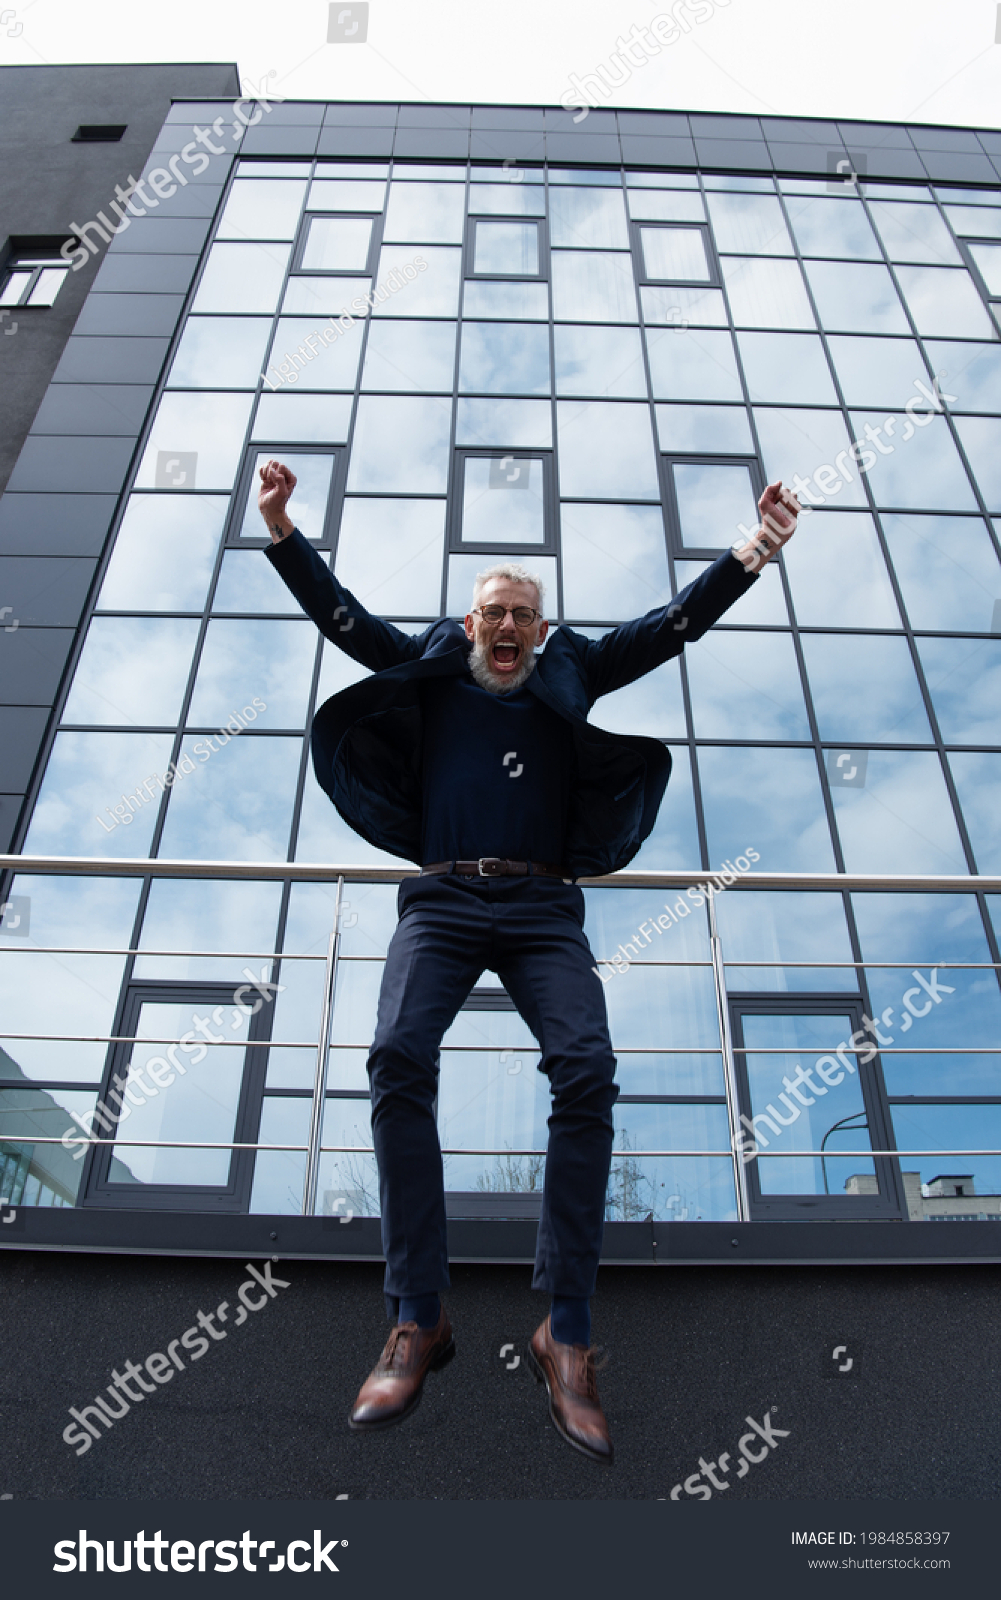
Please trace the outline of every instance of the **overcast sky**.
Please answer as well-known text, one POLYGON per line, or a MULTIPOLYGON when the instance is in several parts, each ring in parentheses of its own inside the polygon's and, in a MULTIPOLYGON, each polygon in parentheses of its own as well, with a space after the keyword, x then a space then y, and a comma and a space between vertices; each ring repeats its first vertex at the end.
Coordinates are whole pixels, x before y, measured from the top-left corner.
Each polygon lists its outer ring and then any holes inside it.
MULTIPOLYGON (((0 9, 0 62, 10 64, 184 61, 236 61, 245 86, 274 71, 280 92, 290 98, 557 104, 570 89, 570 73, 585 74, 610 61, 618 36, 671 11, 672 0, 389 0, 371 0, 368 10, 366 42, 328 44, 328 15, 350 10, 350 0, 281 0, 173 0, 173 4, 141 6, 136 0, 32 0, 0 9)), ((1001 126, 999 6, 991 0, 835 0, 694 0, 673 10, 689 27, 653 59, 641 57, 604 105, 1001 126)))

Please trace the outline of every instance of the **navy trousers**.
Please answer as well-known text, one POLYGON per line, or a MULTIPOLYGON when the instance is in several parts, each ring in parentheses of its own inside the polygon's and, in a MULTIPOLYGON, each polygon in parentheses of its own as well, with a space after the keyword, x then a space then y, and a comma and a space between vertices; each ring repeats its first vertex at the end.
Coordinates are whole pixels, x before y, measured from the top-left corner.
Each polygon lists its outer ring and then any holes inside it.
POLYGON ((435 1292, 449 1286, 443 1169, 434 1110, 441 1039, 484 969, 495 970, 542 1049, 541 1069, 549 1076, 553 1099, 533 1286, 562 1296, 589 1297, 594 1292, 613 1139, 612 1107, 618 1094, 603 991, 583 929, 584 901, 579 888, 543 878, 466 879, 445 875, 403 881, 399 893, 400 921, 389 948, 379 1002, 377 1028, 368 1063, 371 1088, 373 1141, 379 1168, 387 1308, 393 1316, 397 1299, 435 1292))

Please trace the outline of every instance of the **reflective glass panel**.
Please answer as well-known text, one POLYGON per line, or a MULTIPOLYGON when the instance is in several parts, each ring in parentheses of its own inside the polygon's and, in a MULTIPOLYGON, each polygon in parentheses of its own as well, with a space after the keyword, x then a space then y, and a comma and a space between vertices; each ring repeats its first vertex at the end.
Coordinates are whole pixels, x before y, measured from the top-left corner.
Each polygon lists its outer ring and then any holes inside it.
POLYGON ((851 626, 863 628, 901 628, 901 621, 872 518, 865 513, 844 513, 826 510, 801 518, 796 535, 783 549, 783 557, 798 622, 804 626, 851 626))
POLYGON ((458 243, 462 239, 464 219, 464 189, 450 183, 443 184, 414 182, 400 183, 394 181, 390 187, 384 236, 387 241, 410 241, 424 243, 458 243))
POLYGON ((420 614, 438 616, 440 607, 441 567, 444 532, 444 500, 395 500, 349 498, 345 500, 334 566, 340 581, 374 613, 392 615, 420 614))
POLYGON ((940 415, 930 415, 920 430, 920 443, 909 443, 908 418, 899 416, 889 418, 877 413, 851 412, 852 427, 861 445, 869 440, 875 448, 869 452, 877 458, 869 464, 867 474, 877 505, 952 510, 976 510, 976 503, 966 471, 955 447, 945 418, 940 415))
MULTIPOLYGON (((290 514, 305 537, 316 540, 323 537, 327 505, 335 457, 330 453, 316 455, 294 452, 283 452, 283 461, 295 475, 297 480, 290 514)), ((267 530, 257 504, 261 469, 271 457, 269 452, 260 452, 255 457, 240 533, 241 537, 259 539, 267 536, 267 530)))
POLYGON ((996 802, 1001 781, 1001 755, 995 752, 951 752, 948 758, 979 872, 986 874, 1001 874, 1001 810, 996 802))
POLYGON ((836 497, 840 505, 868 507, 864 488, 850 454, 852 446, 841 414, 836 411, 756 407, 754 414, 767 479, 792 483, 795 471, 807 479, 815 479, 808 491, 813 500, 824 503, 836 497))
POLYGON ((349 395, 271 394, 264 393, 260 397, 251 434, 252 440, 290 441, 308 443, 347 442, 353 398, 349 395))
POLYGON ((577 248, 623 250, 628 248, 628 229, 622 191, 580 187, 552 189, 550 196, 550 222, 553 245, 577 248))
POLYGON ((262 551, 255 549, 229 549, 224 552, 212 604, 213 613, 232 613, 301 615, 301 606, 270 561, 261 559, 262 551))
POLYGON ((797 262, 761 258, 727 257, 722 260, 722 270, 734 322, 736 326, 814 329, 815 322, 797 262))
POLYGON ((571 618, 598 618, 623 621, 670 602, 671 595, 662 512, 659 507, 564 504, 561 511, 565 615, 571 618))
POLYGON ((683 545, 691 549, 729 547, 741 531, 741 524, 752 529, 757 525, 756 498, 748 466, 674 462, 672 466, 683 545))
MULTIPOLYGON (((915 390, 915 380, 920 379, 928 385, 927 374, 919 347, 914 340, 871 337, 830 336, 829 347, 846 402, 850 405, 880 405, 899 410, 921 391, 915 390)), ((927 400, 921 399, 921 409, 927 409, 927 400)))
POLYGON ((462 538, 464 542, 493 543, 544 543, 545 523, 542 461, 509 456, 496 458, 470 457, 465 459, 462 517, 462 538))
POLYGON ((750 399, 798 404, 837 404, 837 398, 823 346, 818 335, 744 332, 736 335, 750 399))
POLYGON ((314 319, 281 317, 277 324, 270 358, 271 382, 275 376, 299 389, 318 390, 349 390, 355 387, 362 342, 363 322, 353 322, 348 329, 318 330, 314 319))
POLYGON ((1001 511, 1001 420, 996 418, 960 417, 955 424, 979 486, 990 511, 1001 511))
POLYGON ((652 387, 655 398, 741 401, 743 397, 731 334, 727 331, 689 330, 682 332, 647 329, 647 339, 652 387))
POLYGON ((1001 411, 1001 344, 993 344, 928 341, 926 347, 933 370, 941 376, 941 390, 954 396, 948 403, 952 411, 1001 411))
MULTIPOLYGON (((228 719, 256 694, 265 701, 265 710, 258 709, 257 726, 271 728, 299 728, 303 726, 315 654, 316 636, 313 625, 305 620, 281 621, 217 619, 208 623, 187 721, 189 727, 223 728, 228 719)), ((200 761, 209 760, 209 753, 196 752, 200 761)))
POLYGON ((872 1147, 858 1075, 857 1056, 845 1050, 840 1060, 830 1053, 849 1043, 854 1025, 849 1015, 804 1015, 766 1016, 744 1014, 742 1022, 755 1142, 761 1151, 825 1150, 824 1156, 770 1158, 760 1154, 755 1164, 762 1195, 803 1194, 844 1194, 853 1175, 874 1173, 872 1160, 858 1154, 840 1155, 838 1151, 864 1151, 872 1147), (791 1080, 800 1087, 794 1099, 785 1086, 791 1080), (797 1055, 767 1053, 769 1049, 797 1051, 797 1055))
POLYGON ((698 762, 711 861, 721 861, 745 851, 749 845, 758 850, 761 860, 760 871, 834 871, 835 866, 814 752, 806 749, 750 748, 701 746, 698 750, 698 762))
POLYGON ((828 741, 932 744, 933 739, 906 640, 900 637, 808 633, 801 639, 821 740, 828 741))
POLYGON ((282 311, 287 314, 307 314, 322 318, 346 313, 355 316, 365 316, 368 309, 364 299, 371 287, 371 280, 367 277, 360 278, 296 275, 289 279, 282 302, 282 311))
POLYGON ((342 820, 307 766, 303 796, 297 831, 295 859, 311 863, 326 861, 362 864, 394 865, 398 859, 372 846, 342 820))
POLYGON ((981 205, 950 205, 945 208, 946 214, 955 232, 962 236, 1001 238, 1001 210, 988 209, 981 205))
POLYGON ((884 532, 912 626, 919 629, 985 632, 993 631, 996 603, 1001 597, 1001 566, 985 524, 980 519, 905 515, 883 515, 884 532))
POLYGON ((551 264, 554 315, 562 321, 636 322, 638 317, 631 256, 627 253, 590 253, 582 251, 558 251, 553 253, 551 264))
POLYGON ((905 202, 870 200, 870 210, 890 260, 896 262, 912 262, 942 265, 961 265, 961 257, 937 209, 933 206, 909 204, 905 202))
MULTIPOLYGON (((991 971, 957 967, 934 969, 942 962, 988 963, 991 959, 978 906, 974 895, 925 893, 855 893, 852 898, 863 957, 871 961, 900 962, 902 967, 867 968, 867 980, 874 1011, 896 1050, 903 1052, 909 1044, 923 1049, 940 1048, 942 1055, 882 1053, 881 1060, 889 1094, 957 1095, 998 1092, 998 1055, 948 1054, 949 1046, 997 1046, 1001 1034, 1001 998, 997 978, 991 971), (926 992, 929 982, 939 995, 937 1001, 926 992)), ((910 1148, 934 1148, 938 1140, 915 1141, 910 1148)), ((967 1148, 985 1148, 982 1135, 967 1148)))
MULTIPOLYGON (((86 1149, 86 1138, 70 1117, 88 1118, 96 1103, 96 1093, 68 1090, 26 1090, 14 1087, 0 1090, 0 1196, 17 1208, 74 1206, 77 1199, 83 1167, 82 1157, 86 1149), (69 1133, 68 1145, 81 1160, 75 1161, 61 1147, 61 1141, 69 1133), (60 1142, 50 1146, 39 1141, 47 1136, 60 1142)), ((10 1224, 16 1221, 17 1210, 10 1212, 10 1224)))
POLYGON ((311 211, 324 211, 341 212, 345 211, 380 212, 384 206, 386 187, 385 181, 359 181, 317 178, 310 186, 307 209, 311 211))
POLYGON ((864 773, 860 768, 861 785, 832 782, 832 794, 846 868, 848 872, 919 873, 966 873, 967 867, 938 756, 933 752, 868 750, 864 773))
POLYGON ((460 398, 457 405, 456 445, 521 448, 552 448, 552 418, 550 402, 534 400, 485 399, 460 398))
MULTIPOLYGON (((996 1221, 1001 1211, 997 1197, 1001 1194, 1001 1158, 995 1156, 950 1154, 951 1151, 1001 1149, 1001 1107, 994 1105, 894 1105, 891 1110, 897 1149, 940 1150, 942 1154, 901 1158, 905 1180, 912 1171, 920 1185, 921 1200, 913 1199, 925 1220, 939 1218, 996 1221)), ((996 1092, 997 1083, 988 1079, 979 1092, 996 1092)))
MULTIPOLYGON (((715 897, 716 917, 725 960, 728 987, 733 991, 796 992, 840 991, 857 992, 858 983, 853 966, 795 966, 795 962, 821 962, 852 963, 853 956, 841 894, 821 892, 743 890, 715 897), (741 961, 775 963, 767 966, 739 966, 741 961)), ((742 871, 745 856, 733 862, 742 871)))
MULTIPOLYGON (((760 569, 755 581, 739 598, 721 620, 726 623, 746 627, 758 625, 789 627, 789 615, 783 591, 780 570, 777 562, 773 561, 760 569)), ((675 558, 675 579, 680 590, 692 582, 712 564, 705 560, 682 560, 675 558)), ((726 562, 733 558, 727 553, 726 562)))
POLYGON ((146 854, 159 810, 159 788, 155 778, 167 771, 174 736, 170 734, 65 732, 57 734, 34 809, 24 849, 26 853, 71 856, 134 857, 146 854))
POLYGON ((578 401, 562 400, 558 402, 559 466, 561 494, 575 497, 656 500, 660 498, 649 407, 629 402, 578 401))
POLYGON ((1001 639, 922 638, 918 642, 919 653, 943 739, 948 743, 1001 745, 1001 639))
POLYGON ((549 329, 540 325, 521 323, 483 323, 463 322, 458 386, 461 392, 512 394, 548 394, 550 390, 549 329))
MULTIPOLYGON (((187 1055, 179 1074, 169 1062, 164 1045, 135 1043, 129 1052, 124 1093, 128 1096, 118 1128, 109 1175, 111 1185, 149 1184, 224 1185, 228 1180, 233 1152, 223 1149, 193 1149, 129 1145, 128 1140, 170 1140, 220 1142, 233 1139, 243 1072, 249 1016, 236 1006, 229 1008, 238 1028, 227 1027, 224 1045, 206 1044, 203 1055, 187 1055), (158 1076, 150 1081, 150 1069, 158 1076)), ((136 1035, 179 1041, 210 1008, 200 1003, 170 1004, 146 1001, 142 1004, 136 1026, 136 1035)))
POLYGON ((794 234, 803 256, 880 260, 880 249, 862 205, 858 200, 821 197, 790 197, 785 200, 794 234))
POLYGON ((548 286, 544 283, 495 282, 468 280, 464 287, 463 306, 464 315, 470 318, 547 320, 548 316, 548 286))
POLYGON ((124 726, 176 725, 199 627, 196 619, 104 617, 91 622, 63 715, 64 724, 108 724, 124 726))
POLYGON ((966 271, 934 266, 901 266, 896 270, 901 289, 919 334, 963 338, 992 338, 993 331, 989 317, 970 275, 966 271))
POLYGON ((184 393, 165 393, 160 401, 136 480, 136 488, 231 489, 242 452, 244 437, 254 396, 249 393, 184 393))
POLYGON ((656 407, 657 427, 661 449, 672 453, 725 454, 752 454, 754 450, 746 410, 738 406, 662 404, 656 407))
POLYGON ((478 221, 475 226, 473 271, 477 273, 522 276, 536 276, 539 271, 539 231, 535 222, 478 221))
POLYGON ((640 287, 644 321, 648 324, 667 324, 679 332, 685 331, 689 324, 724 328, 728 326, 728 318, 722 290, 680 286, 662 287, 654 284, 640 287))
POLYGON ((382 396, 363 396, 358 403, 348 482, 349 491, 444 493, 447 485, 451 401, 382 396), (386 450, 387 440, 393 440, 393 450, 386 450))
POLYGON ((311 1101, 307 1098, 268 1097, 263 1100, 258 1140, 263 1144, 302 1146, 301 1150, 259 1150, 255 1156, 253 1186, 250 1203, 250 1214, 283 1215, 301 1215, 306 1156, 305 1151, 309 1137, 311 1101))
MULTIPOLYGON (((217 879, 153 879, 138 945, 141 950, 179 953, 137 956, 134 977, 151 978, 239 981, 246 963, 265 979, 271 975, 263 957, 274 948, 281 897, 281 884, 217 879), (186 954, 190 952, 218 952, 218 954, 186 954), (237 953, 248 948, 248 956, 237 953)), ((284 970, 281 982, 288 981, 284 970)))
POLYGON ((569 395, 604 395, 623 398, 645 397, 647 392, 645 369, 638 330, 630 328, 606 328, 598 326, 558 324, 555 329, 555 349, 557 393, 569 395))
POLYGON ((679 227, 640 227, 640 234, 646 276, 650 278, 696 282, 708 282, 711 278, 702 229, 679 227))
POLYGON ((408 246, 384 246, 380 252, 376 290, 386 284, 391 273, 414 263, 419 267, 419 277, 407 281, 405 288, 395 293, 385 291, 382 301, 373 306, 373 316, 440 317, 456 317, 458 309, 462 254, 459 249, 425 248, 417 254, 408 246))
POLYGON ((201 610, 205 600, 228 502, 224 497, 155 495, 131 495, 117 538, 98 601, 100 609, 168 611, 201 610))
MULTIPOLYGON (((302 738, 260 738, 249 734, 220 746, 218 735, 183 740, 180 766, 187 776, 172 789, 159 853, 166 858, 217 859, 224 840, 227 859, 255 861, 285 860, 302 752, 302 738)), ((241 624, 231 626, 292 627, 287 623, 241 624)))
POLYGON ((709 212, 718 249, 722 252, 736 252, 757 255, 792 255, 794 251, 785 223, 779 200, 773 196, 727 193, 712 193, 707 196, 709 212))
POLYGON ((364 271, 368 261, 372 234, 372 220, 367 218, 315 217, 309 220, 309 228, 301 262, 303 269, 315 271, 364 271))
MULTIPOLYGON (((672 747, 672 773, 666 796, 662 803, 653 829, 631 864, 638 870, 651 869, 682 869, 700 864, 701 856, 696 819, 689 747, 685 744, 672 747)), ((704 1064, 708 1058, 699 1058, 704 1064)))
POLYGON ((807 262, 805 269, 816 304, 821 324, 824 328, 863 332, 909 334, 911 330, 887 267, 881 264, 818 262, 807 262))
POLYGON ((632 189, 626 193, 629 213, 632 220, 652 221, 701 222, 705 220, 705 210, 701 195, 695 193, 667 190, 632 189))
POLYGON ((470 185, 469 208, 470 215, 497 214, 503 216, 542 216, 545 212, 545 190, 541 184, 474 183, 470 185))
POLYGON ((810 733, 791 636, 783 633, 733 631, 713 632, 710 637, 685 647, 696 738, 745 738, 752 727, 757 739, 808 740, 810 733))
POLYGON ((256 313, 276 311, 291 252, 291 245, 236 243, 223 242, 212 245, 191 309, 196 313, 256 313))
POLYGON ((271 326, 270 319, 190 317, 187 323, 170 370, 167 386, 186 388, 257 388, 271 326))
MULTIPOLYGON (((53 1039, 1 1039, 0 1076, 9 1081, 50 1079, 99 1083, 108 1046, 104 1043, 69 1042, 60 1035, 108 1036, 112 1031, 126 957, 86 953, 98 949, 127 950, 130 946, 141 884, 138 879, 18 874, 10 884, 10 899, 27 900, 25 924, 13 927, 15 913, 8 912, 0 929, 0 1014, 8 1034, 49 1032, 53 1039), (31 947, 60 947, 77 946, 77 952, 49 954, 31 947)), ((90 827, 101 832, 91 815, 90 827)))
POLYGON ((224 239, 291 240, 295 237, 306 187, 305 181, 293 179, 264 179, 246 180, 238 177, 233 184, 217 230, 217 238, 224 239))
POLYGON ((394 319, 374 322, 369 330, 362 385, 364 389, 407 391, 445 391, 451 394, 455 357, 456 324, 452 322, 414 322, 394 319))

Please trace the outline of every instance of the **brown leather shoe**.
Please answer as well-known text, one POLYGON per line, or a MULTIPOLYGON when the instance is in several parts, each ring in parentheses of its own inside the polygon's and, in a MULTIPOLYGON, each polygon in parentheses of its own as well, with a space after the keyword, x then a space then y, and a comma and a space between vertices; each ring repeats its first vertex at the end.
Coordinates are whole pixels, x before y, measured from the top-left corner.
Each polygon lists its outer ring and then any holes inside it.
POLYGON ((601 1464, 612 1465, 614 1453, 607 1424, 597 1392, 593 1350, 581 1345, 568 1345, 553 1340, 550 1317, 533 1334, 527 1352, 528 1365, 538 1381, 547 1385, 551 1418, 558 1432, 572 1446, 601 1464))
POLYGON ((444 1367, 455 1355, 455 1347, 450 1323, 442 1306, 437 1326, 432 1329, 422 1329, 413 1321, 394 1326, 377 1364, 363 1384, 349 1416, 349 1426, 356 1431, 374 1430, 399 1423, 420 1404, 426 1373, 444 1367))

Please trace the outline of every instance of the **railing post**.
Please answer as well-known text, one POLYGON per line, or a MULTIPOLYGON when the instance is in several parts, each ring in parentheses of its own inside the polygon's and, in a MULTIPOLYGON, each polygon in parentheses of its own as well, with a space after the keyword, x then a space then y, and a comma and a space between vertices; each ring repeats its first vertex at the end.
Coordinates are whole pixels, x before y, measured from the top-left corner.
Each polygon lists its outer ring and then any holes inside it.
POLYGON ((739 1116, 739 1100, 731 1033, 724 960, 717 924, 714 898, 708 897, 708 906, 710 925, 710 938, 721 1044, 723 1056, 732 1157, 734 1165, 735 1189, 739 1222, 751 1220, 745 1165, 739 1153, 742 1143, 739 1116))
POLYGON ((330 1038, 339 953, 341 905, 344 877, 338 876, 334 920, 329 941, 324 977, 324 987, 321 1011, 308 1147, 303 1191, 302 1216, 312 1215, 315 1210, 319 1171, 330 1038))

